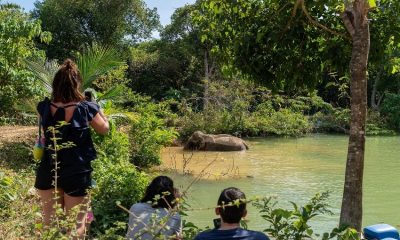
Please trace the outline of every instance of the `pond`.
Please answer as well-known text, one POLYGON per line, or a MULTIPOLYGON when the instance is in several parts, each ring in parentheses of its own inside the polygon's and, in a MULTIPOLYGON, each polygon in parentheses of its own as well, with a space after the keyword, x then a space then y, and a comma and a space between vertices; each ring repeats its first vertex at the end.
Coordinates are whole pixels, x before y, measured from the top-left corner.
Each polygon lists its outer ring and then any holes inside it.
MULTIPOLYGON (((234 186, 244 191, 247 197, 256 196, 277 196, 280 206, 291 207, 289 201, 303 204, 317 192, 331 191, 329 202, 334 215, 317 217, 312 223, 318 233, 331 230, 338 224, 343 186, 348 137, 341 135, 322 135, 318 134, 300 138, 264 138, 246 139, 250 146, 250 150, 245 152, 230 152, 226 153, 200 152, 195 153, 185 152, 181 148, 175 147, 164 149, 162 154, 163 164, 160 169, 166 174, 174 178, 175 182, 182 190, 191 185, 188 192, 189 198, 188 203, 195 209, 188 212, 188 219, 201 227, 212 226, 212 219, 216 217, 213 210, 207 208, 215 206, 220 192, 223 188, 234 186), (202 177, 192 185, 193 180, 201 173, 202 177)), ((364 214, 363 225, 367 225, 384 222, 399 227, 400 223, 400 137, 367 137, 364 179, 364 214)), ((250 228, 260 230, 265 229, 267 225, 258 215, 256 209, 250 206, 248 217, 250 228)))

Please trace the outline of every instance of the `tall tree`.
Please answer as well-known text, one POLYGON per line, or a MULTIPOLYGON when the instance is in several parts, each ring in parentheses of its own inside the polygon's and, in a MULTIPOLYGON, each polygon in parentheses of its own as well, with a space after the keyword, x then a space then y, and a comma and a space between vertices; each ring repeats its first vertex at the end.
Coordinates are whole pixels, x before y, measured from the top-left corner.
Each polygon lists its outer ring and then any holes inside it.
MULTIPOLYGON (((240 0, 233 2, 229 2, 218 0, 202 0, 202 7, 207 14, 203 14, 209 23, 209 28, 214 37, 216 48, 226 56, 225 61, 229 61, 244 74, 276 91, 283 90, 287 92, 295 92, 305 87, 312 88, 321 80, 323 71, 336 71, 337 67, 344 64, 349 52, 347 35, 343 34, 344 28, 337 16, 338 12, 333 1, 311 1, 306 8, 303 1, 271 0, 262 1, 252 0, 240 0), (336 30, 322 31, 313 25, 327 25, 336 30), (312 16, 320 20, 322 24, 315 21, 312 16)), ((208 39, 206 31, 203 39, 208 39)), ((204 21, 199 16, 198 21, 204 21)))
POLYGON ((179 8, 175 11, 171 18, 171 24, 165 27, 161 35, 164 40, 175 42, 184 42, 189 48, 191 52, 197 59, 201 59, 203 63, 203 74, 202 78, 203 84, 203 107, 206 108, 209 101, 209 88, 211 81, 215 78, 217 71, 218 59, 218 55, 215 48, 216 46, 215 39, 216 41, 216 34, 220 33, 214 30, 215 26, 211 19, 213 15, 208 13, 206 9, 202 8, 201 1, 197 1, 196 3, 179 8))
POLYGON ((35 17, 41 20, 43 29, 53 34, 53 41, 46 49, 48 57, 54 59, 62 59, 71 56, 74 52, 78 52, 91 45, 96 42, 104 46, 116 47, 120 47, 126 43, 134 42, 151 36, 152 31, 159 27, 159 17, 156 9, 148 9, 143 0, 45 0, 43 1, 37 1, 33 13, 35 17))
POLYGON ((312 89, 322 78, 322 74, 327 67, 333 68, 344 65, 344 61, 351 55, 350 65, 351 85, 351 126, 348 151, 342 208, 340 220, 340 224, 347 224, 357 230, 361 230, 362 212, 362 189, 365 143, 365 129, 367 105, 367 67, 370 43, 369 23, 367 17, 370 9, 375 6, 375 0, 344 0, 341 8, 337 1, 330 0, 305 2, 304 0, 291 1, 283 0, 238 0, 234 1, 210 0, 203 0, 202 6, 212 15, 210 28, 221 33, 222 38, 219 43, 222 49, 232 57, 236 67, 256 80, 265 83, 273 89, 292 90, 298 91, 299 87, 305 86, 312 89), (335 51, 332 52, 332 43, 343 43, 336 44, 335 51), (348 50, 349 42, 351 42, 351 54, 348 50), (349 34, 344 33, 345 26, 349 34), (342 18, 338 17, 343 10, 342 18))
POLYGON ((352 55, 350 63, 351 83, 351 109, 350 132, 346 168, 344 188, 341 212, 340 217, 340 225, 346 224, 360 231, 362 226, 362 215, 363 211, 362 204, 365 143, 365 134, 367 107, 367 68, 370 44, 370 36, 368 14, 371 8, 376 6, 374 1, 360 0, 353 0, 351 1, 345 0, 345 10, 342 15, 343 22, 352 39, 352 55))
POLYGON ((129 80, 129 85, 133 90, 147 95, 159 100, 167 98, 179 99, 184 96, 188 96, 191 92, 200 91, 201 87, 201 71, 202 67, 201 63, 191 50, 191 46, 182 41, 178 41, 152 40, 154 41, 144 42, 130 49, 128 76, 129 80))

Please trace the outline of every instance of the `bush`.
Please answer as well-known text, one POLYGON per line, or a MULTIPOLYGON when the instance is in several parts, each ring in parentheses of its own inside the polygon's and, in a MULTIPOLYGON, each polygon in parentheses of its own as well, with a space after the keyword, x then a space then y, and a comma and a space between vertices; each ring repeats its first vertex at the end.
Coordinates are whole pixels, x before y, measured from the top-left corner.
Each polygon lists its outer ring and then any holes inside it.
MULTIPOLYGON (((313 127, 315 131, 319 132, 323 132, 348 133, 350 129, 351 109, 343 109, 337 108, 326 113, 320 112, 312 116, 311 120, 313 123, 313 127)), ((368 111, 367 117, 366 130, 366 135, 393 135, 396 133, 391 130, 388 126, 386 118, 382 116, 379 112, 374 111, 370 110, 372 111, 368 111)))
POLYGON ((350 128, 350 109, 346 109, 336 108, 329 112, 325 113, 320 112, 316 114, 312 117, 312 121, 314 126, 314 130, 320 132, 329 132, 344 133, 348 133, 348 132, 350 128))
POLYGON ((51 38, 50 33, 41 30, 40 21, 32 19, 30 15, 26 13, 20 8, 14 5, 0 4, 0 67, 0 77, 1 81, 0 88, 0 105, 2 106, 0 110, 0 115, 8 115, 15 112, 15 104, 24 99, 31 99, 42 94, 43 90, 37 80, 25 65, 24 60, 30 58, 44 58, 44 52, 39 50, 35 46, 35 39, 44 42, 49 42, 51 38))
POLYGON ((98 159, 93 162, 93 178, 96 182, 96 186, 92 189, 92 203, 95 220, 92 230, 97 236, 103 234, 111 229, 115 227, 120 235, 126 229, 121 227, 121 222, 126 224, 129 215, 119 208, 115 202, 119 202, 124 206, 128 206, 140 200, 148 182, 148 177, 145 173, 138 171, 130 161, 130 145, 128 136, 125 134, 116 130, 113 125, 108 136, 94 136, 98 151, 98 159))
POLYGON ((94 81, 93 85, 95 90, 101 92, 106 92, 116 86, 121 85, 125 85, 128 81, 125 75, 126 75, 126 70, 128 69, 128 65, 127 64, 123 64, 123 65, 111 70, 105 74, 101 76, 100 76, 94 81))
POLYGON ((389 127, 397 131, 400 131, 400 94, 397 94, 387 93, 383 102, 381 111, 383 115, 387 117, 387 119, 389 127))
POLYGON ((376 111, 370 110, 372 111, 368 111, 366 127, 366 134, 369 135, 395 135, 396 133, 395 131, 391 130, 387 123, 387 119, 381 115, 378 111, 376 111))
POLYGON ((325 104, 320 98, 314 95, 307 97, 298 97, 294 99, 281 95, 272 94, 267 90, 263 88, 255 88, 252 84, 234 81, 228 82, 220 81, 222 82, 213 82, 210 87, 210 99, 209 103, 205 109, 199 110, 198 96, 193 98, 197 101, 185 100, 179 108, 180 117, 177 124, 179 128, 180 136, 184 139, 191 135, 195 131, 200 130, 207 133, 216 134, 225 133, 240 136, 286 135, 293 136, 298 136, 306 133, 311 130, 311 125, 304 114, 310 114, 316 111, 321 111, 329 108, 330 104, 325 104))
POLYGON ((0 208, 1 210, 7 207, 13 201, 17 198, 17 193, 15 180, 12 178, 8 176, 3 172, 0 171, 0 208))
POLYGON ((350 240, 359 240, 360 238, 357 231, 350 229, 345 226, 333 229, 330 233, 324 233, 321 237, 319 234, 315 234, 314 231, 309 224, 309 221, 319 215, 324 214, 333 214, 328 208, 327 200, 329 196, 329 191, 321 194, 316 194, 305 206, 299 206, 295 203, 291 202, 294 209, 290 210, 277 207, 276 208, 277 202, 270 197, 254 202, 253 205, 260 210, 261 217, 269 223, 269 227, 263 231, 266 232, 272 237, 277 240, 292 240, 315 239, 315 237, 325 240, 329 239, 350 240))
POLYGON ((17 112, 11 115, 9 114, 6 115, 8 116, 0 116, 0 126, 17 125, 33 125, 37 124, 37 116, 33 114, 30 114, 17 112))
POLYGON ((168 122, 173 120, 176 117, 170 112, 168 102, 156 103, 151 102, 149 98, 138 95, 134 95, 130 98, 133 99, 130 110, 133 111, 136 115, 132 120, 129 133, 131 152, 132 156, 131 157, 133 163, 140 168, 147 168, 152 166, 161 164, 160 153, 161 149, 171 143, 177 138, 178 134, 173 127, 168 127, 168 122))
POLYGON ((247 122, 246 128, 251 130, 253 135, 279 135, 298 136, 306 133, 310 131, 311 126, 306 116, 301 113, 288 109, 283 108, 277 111, 273 109, 270 103, 263 103, 258 106, 256 112, 253 113, 251 118, 247 122))

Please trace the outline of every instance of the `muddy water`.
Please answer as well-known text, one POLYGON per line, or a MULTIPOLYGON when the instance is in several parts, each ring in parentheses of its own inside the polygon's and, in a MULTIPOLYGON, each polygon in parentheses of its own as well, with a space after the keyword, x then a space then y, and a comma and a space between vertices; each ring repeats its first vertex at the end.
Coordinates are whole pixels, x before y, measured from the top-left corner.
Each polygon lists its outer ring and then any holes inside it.
MULTIPOLYGON (((197 152, 193 154, 184 151, 180 148, 168 148, 163 150, 162 158, 164 162, 162 168, 166 174, 174 178, 178 186, 184 189, 188 187, 196 176, 202 175, 201 179, 191 186, 189 190, 189 203, 195 208, 208 208, 214 206, 221 190, 226 187, 235 186, 243 190, 247 196, 277 196, 281 206, 291 207, 288 201, 304 203, 317 192, 332 191, 329 202, 334 215, 318 217, 312 224, 318 232, 328 231, 337 225, 340 211, 348 138, 344 136, 328 135, 313 135, 302 138, 282 138, 248 139, 250 150, 246 152, 228 153, 205 153, 197 152)), ((384 222, 400 227, 400 137, 368 137, 366 150, 364 190, 364 225, 384 222)), ((201 227, 212 226, 212 220, 215 216, 212 209, 189 211, 189 220, 197 224, 201 227)), ((256 214, 256 209, 249 207, 249 227, 261 230, 267 226, 256 214)))

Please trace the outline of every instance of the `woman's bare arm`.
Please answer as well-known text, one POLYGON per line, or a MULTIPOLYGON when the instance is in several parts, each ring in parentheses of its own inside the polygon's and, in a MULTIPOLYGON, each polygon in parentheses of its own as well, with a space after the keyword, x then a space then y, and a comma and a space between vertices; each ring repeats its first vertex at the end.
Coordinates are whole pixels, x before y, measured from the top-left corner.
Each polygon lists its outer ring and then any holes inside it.
POLYGON ((107 119, 101 109, 95 116, 90 123, 90 124, 97 133, 102 134, 104 135, 108 133, 109 129, 109 124, 107 119))

